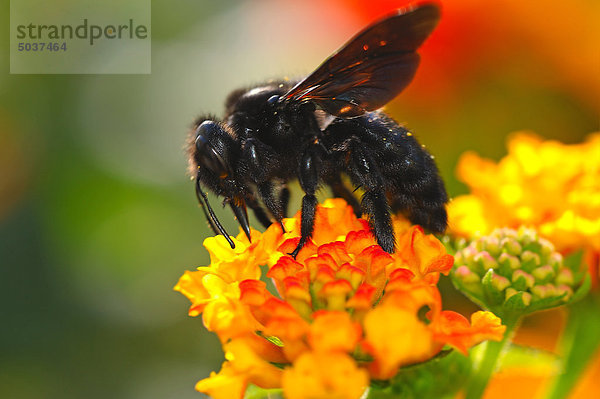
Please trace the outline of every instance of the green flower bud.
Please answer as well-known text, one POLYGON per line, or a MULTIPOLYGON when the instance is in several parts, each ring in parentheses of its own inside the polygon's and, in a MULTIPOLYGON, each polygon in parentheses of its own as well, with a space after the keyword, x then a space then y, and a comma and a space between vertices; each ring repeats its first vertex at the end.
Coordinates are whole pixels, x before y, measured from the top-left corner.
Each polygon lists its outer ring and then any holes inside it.
POLYGON ((475 262, 479 264, 481 269, 484 270, 495 269, 499 267, 498 263, 495 258, 490 255, 487 251, 483 251, 478 253, 472 258, 476 261, 475 262))
POLYGON ((520 261, 518 257, 511 255, 503 251, 498 258, 499 265, 500 265, 499 269, 499 273, 507 277, 511 276, 513 272, 521 267, 520 261))
POLYGON ((494 236, 500 239, 505 238, 512 238, 517 239, 518 237, 518 232, 511 228, 506 227, 502 228, 498 228, 493 231, 490 235, 494 236))
POLYGON ((536 281, 534 277, 530 274, 529 274, 522 270, 516 270, 512 276, 512 285, 516 290, 523 291, 529 288, 533 287, 536 281))
POLYGON ((482 250, 485 251, 495 258, 499 256, 501 252, 502 248, 500 245, 499 239, 496 237, 491 236, 481 237, 482 246, 482 250))
POLYGON ((553 252, 548 258, 549 262, 548 262, 553 268, 556 273, 558 272, 561 267, 563 263, 563 258, 561 254, 557 252, 553 252))
POLYGON ((572 286, 574 283, 574 278, 573 273, 570 269, 564 268, 558 272, 558 273, 555 280, 555 283, 561 285, 572 286))
POLYGON ((528 246, 533 243, 537 246, 539 242, 539 238, 537 234, 536 230, 521 226, 517 232, 518 238, 520 242, 523 247, 528 246))
POLYGON ((465 284, 467 284, 480 283, 481 279, 479 275, 471 271, 467 266, 464 265, 457 268, 454 273, 457 278, 461 279, 461 281, 465 284))
POLYGON ((532 272, 533 277, 534 276, 537 283, 545 283, 549 282, 553 280, 555 276, 555 272, 551 265, 545 265, 534 269, 532 272))
POLYGON ((547 259, 553 255, 554 251, 554 245, 549 241, 543 238, 539 238, 540 249, 540 253, 543 258, 547 259))
POLYGON ((582 297, 590 285, 589 279, 580 282, 571 270, 563 265, 563 257, 555 251, 551 242, 538 236, 536 230, 524 228, 517 230, 504 228, 493 231, 490 235, 474 240, 456 254, 454 270, 451 274, 455 286, 475 302, 502 317, 518 317, 524 314, 557 306, 582 297))
POLYGON ((540 284, 532 287, 531 290, 532 294, 538 298, 542 299, 555 297, 559 295, 556 286, 555 286, 551 284, 540 284))
POLYGON ((477 267, 477 263, 474 258, 479 252, 473 247, 469 246, 458 252, 455 256, 455 264, 457 259, 457 254, 459 260, 460 258, 462 264, 469 266, 469 268, 477 272, 479 268, 477 267))
POLYGON ((506 237, 501 240, 500 243, 502 247, 503 251, 511 255, 520 255, 522 251, 522 248, 519 242, 514 238, 506 237))
POLYGON ((501 304, 504 300, 505 295, 503 291, 510 286, 510 282, 507 278, 502 276, 495 273, 493 269, 489 269, 481 281, 482 281, 483 288, 487 304, 488 303, 495 305, 501 304))
POLYGON ((498 291, 502 291, 504 290, 510 286, 510 282, 507 278, 500 275, 494 273, 492 277, 492 284, 494 288, 498 291))
POLYGON ((571 298, 573 295, 573 289, 569 286, 565 284, 561 284, 556 287, 556 288, 559 295, 563 295, 564 294, 563 300, 564 302, 568 302, 571 298))
POLYGON ((535 253, 531 251, 527 250, 521 254, 521 269, 522 269, 528 272, 532 272, 536 268, 541 265, 541 260, 539 254, 535 253))

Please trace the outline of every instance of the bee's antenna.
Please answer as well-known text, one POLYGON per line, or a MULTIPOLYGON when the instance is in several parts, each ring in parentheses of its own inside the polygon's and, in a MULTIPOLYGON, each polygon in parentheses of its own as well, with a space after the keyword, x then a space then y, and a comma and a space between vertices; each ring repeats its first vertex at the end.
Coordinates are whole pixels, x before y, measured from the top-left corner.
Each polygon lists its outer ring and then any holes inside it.
POLYGON ((199 174, 196 178, 196 195, 204 213, 207 220, 211 228, 215 234, 219 234, 223 235, 228 242, 231 248, 234 249, 235 245, 231 239, 229 235, 224 228, 220 223, 218 219, 214 213, 209 203, 206 194, 202 190, 200 184, 200 179, 199 174))

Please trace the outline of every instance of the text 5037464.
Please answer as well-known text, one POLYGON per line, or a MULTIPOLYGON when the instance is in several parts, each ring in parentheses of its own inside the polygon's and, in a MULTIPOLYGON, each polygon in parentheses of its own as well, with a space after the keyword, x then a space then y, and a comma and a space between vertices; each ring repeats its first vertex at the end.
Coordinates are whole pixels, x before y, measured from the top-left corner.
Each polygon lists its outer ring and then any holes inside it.
POLYGON ((36 52, 41 51, 54 52, 65 51, 67 50, 67 46, 66 42, 37 42, 29 43, 19 42, 17 47, 19 51, 32 51, 36 52))

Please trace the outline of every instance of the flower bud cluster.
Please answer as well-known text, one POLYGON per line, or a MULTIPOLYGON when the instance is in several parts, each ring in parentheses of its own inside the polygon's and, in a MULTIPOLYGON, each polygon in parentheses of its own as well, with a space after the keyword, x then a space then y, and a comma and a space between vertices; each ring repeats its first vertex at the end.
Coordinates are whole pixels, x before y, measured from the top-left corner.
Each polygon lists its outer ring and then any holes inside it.
POLYGON ((499 315, 509 312, 527 313, 560 305, 569 302, 573 297, 579 283, 571 270, 563 265, 563 256, 556 252, 552 243, 538 235, 536 230, 523 227, 517 230, 506 228, 496 229, 491 234, 475 239, 467 246, 457 252, 455 256, 455 266, 452 273, 453 280, 459 289, 477 303, 499 315))

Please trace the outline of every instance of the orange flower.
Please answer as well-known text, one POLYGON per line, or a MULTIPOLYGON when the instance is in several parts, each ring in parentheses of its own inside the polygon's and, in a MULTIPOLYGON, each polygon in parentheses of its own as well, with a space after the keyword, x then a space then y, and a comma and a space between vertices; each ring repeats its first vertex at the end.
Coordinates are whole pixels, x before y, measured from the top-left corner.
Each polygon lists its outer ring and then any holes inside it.
POLYGON ((446 343, 462 350, 484 340, 501 338, 499 320, 490 316, 471 326, 465 318, 451 318, 451 312, 442 312, 441 297, 436 286, 440 273, 449 273, 454 260, 434 236, 425 234, 420 226, 409 226, 399 218, 393 219, 399 248, 395 254, 386 253, 376 244, 366 221, 356 218, 351 208, 341 199, 328 200, 317 209, 314 239, 310 240, 295 259, 288 255, 297 245, 300 231, 300 214, 283 221, 286 233, 274 224, 263 235, 254 231, 252 244, 244 240, 242 232, 238 238, 242 249, 231 250, 220 239, 206 240, 211 256, 211 266, 184 274, 175 288, 192 300, 190 315, 202 313, 206 326, 219 335, 225 349, 227 361, 220 372, 200 382, 197 389, 213 395, 226 380, 232 380, 231 387, 222 388, 230 394, 233 387, 245 387, 249 383, 262 387, 283 387, 286 397, 359 397, 367 387, 370 378, 385 379, 393 377, 401 366, 432 359, 446 343), (277 291, 272 293, 260 278, 260 265, 269 266, 265 277, 272 279, 277 291), (270 362, 283 365, 283 382, 270 362), (431 309, 424 317, 419 314, 423 306, 431 309))
POLYGON ((359 323, 352 321, 349 314, 341 311, 335 312, 319 311, 314 314, 314 321, 311 325, 308 335, 308 340, 312 349, 316 351, 328 351, 349 352, 353 351, 362 336, 362 329, 359 323))
POLYGON ((355 361, 348 355, 337 352, 309 352, 304 354, 294 363, 293 367, 287 368, 284 372, 282 384, 287 399, 301 399, 305 398, 318 399, 352 399, 359 398, 368 385, 369 379, 367 371, 358 367, 355 361))
POLYGON ((435 345, 432 332, 428 329, 426 324, 420 321, 415 313, 390 305, 384 304, 377 307, 367 314, 364 321, 366 338, 365 343, 365 348, 375 359, 370 365, 369 371, 374 378, 384 380, 393 377, 397 372, 400 366, 419 362, 431 357, 436 353, 435 345))
POLYGON ((465 317, 455 312, 445 311, 440 313, 439 322, 435 324, 434 336, 436 340, 447 343, 461 351, 466 355, 469 348, 491 336, 501 339, 507 327, 500 325, 500 319, 491 312, 478 311, 472 314, 470 323, 465 317))
POLYGON ((399 237, 398 244, 398 254, 403 264, 417 276, 421 278, 428 278, 431 284, 436 284, 439 277, 439 272, 447 274, 453 266, 453 259, 452 255, 447 254, 445 248, 441 242, 431 235, 425 235, 422 228, 418 227, 411 230, 408 234, 404 234, 399 237))

